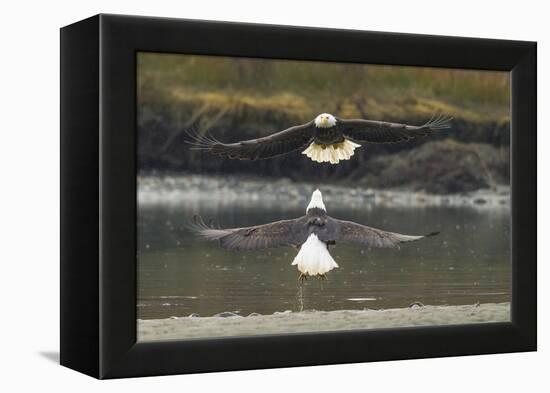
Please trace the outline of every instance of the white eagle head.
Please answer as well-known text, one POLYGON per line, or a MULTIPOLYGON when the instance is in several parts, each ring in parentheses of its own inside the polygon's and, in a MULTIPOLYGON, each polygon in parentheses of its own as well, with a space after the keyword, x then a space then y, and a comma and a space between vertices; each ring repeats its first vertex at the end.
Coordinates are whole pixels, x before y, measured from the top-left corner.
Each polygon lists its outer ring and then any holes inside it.
POLYGON ((314 208, 318 208, 324 210, 326 213, 326 209, 322 198, 322 194, 319 189, 316 189, 312 194, 311 200, 309 204, 306 209, 306 214, 310 209, 314 208))
POLYGON ((316 127, 321 128, 329 128, 335 126, 337 122, 335 117, 333 115, 326 113, 322 113, 315 118, 314 122, 316 127))

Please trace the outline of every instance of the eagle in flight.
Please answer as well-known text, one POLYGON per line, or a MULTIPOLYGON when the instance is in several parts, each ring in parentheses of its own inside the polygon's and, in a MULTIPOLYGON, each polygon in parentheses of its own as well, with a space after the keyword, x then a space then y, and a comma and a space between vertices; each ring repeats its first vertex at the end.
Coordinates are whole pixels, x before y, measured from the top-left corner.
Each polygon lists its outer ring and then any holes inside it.
POLYGON ((219 242, 220 246, 226 249, 243 250, 254 250, 288 246, 300 247, 299 251, 291 265, 296 265, 300 273, 299 279, 302 283, 309 276, 316 276, 320 279, 326 279, 326 273, 338 266, 329 251, 329 245, 333 245, 337 242, 355 242, 369 247, 390 248, 398 247, 402 243, 414 242, 426 237, 437 235, 437 232, 419 236, 413 236, 390 232, 370 227, 350 221, 338 220, 327 215, 321 192, 315 189, 309 204, 306 209, 306 215, 299 218, 279 221, 257 226, 239 228, 219 229, 206 225, 200 216, 195 216, 190 228, 199 235, 208 240, 219 242))
POLYGON ((306 124, 297 125, 264 137, 232 143, 222 143, 210 135, 202 135, 196 132, 188 132, 192 149, 206 151, 224 157, 232 159, 249 160, 266 159, 290 153, 299 150, 312 160, 321 163, 326 162, 337 164, 342 160, 348 160, 354 155, 354 150, 363 144, 374 143, 394 143, 410 141, 428 135, 437 130, 449 128, 452 118, 441 115, 434 117, 421 126, 415 126, 403 124, 362 119, 343 119, 324 112, 306 124))

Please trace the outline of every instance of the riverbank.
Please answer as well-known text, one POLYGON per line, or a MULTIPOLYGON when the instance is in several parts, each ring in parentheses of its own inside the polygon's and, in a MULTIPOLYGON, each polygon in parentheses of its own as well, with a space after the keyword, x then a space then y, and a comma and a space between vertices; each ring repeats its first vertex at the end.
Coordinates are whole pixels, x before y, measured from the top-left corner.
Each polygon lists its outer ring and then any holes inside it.
POLYGON ((274 204, 283 204, 290 207, 303 206, 310 200, 312 191, 318 188, 322 191, 325 202, 354 207, 367 205, 393 207, 427 207, 434 206, 471 207, 477 209, 501 209, 510 207, 510 187, 500 186, 493 189, 484 189, 472 192, 443 195, 418 192, 342 186, 330 184, 321 184, 293 182, 286 178, 267 180, 253 177, 186 175, 150 175, 139 175, 137 180, 138 192, 138 201, 141 206, 156 205, 180 205, 186 201, 192 202, 201 201, 214 201, 221 205, 252 205, 260 202, 265 205, 274 204))
POLYGON ((252 314, 246 317, 231 313, 222 313, 217 316, 207 317, 187 317, 137 321, 137 331, 138 341, 149 341, 175 339, 192 339, 218 337, 281 334, 362 329, 373 329, 403 327, 445 325, 498 322, 508 322, 510 318, 510 303, 489 303, 485 304, 450 306, 426 306, 414 305, 408 308, 380 310, 356 310, 284 312, 267 315, 252 314))

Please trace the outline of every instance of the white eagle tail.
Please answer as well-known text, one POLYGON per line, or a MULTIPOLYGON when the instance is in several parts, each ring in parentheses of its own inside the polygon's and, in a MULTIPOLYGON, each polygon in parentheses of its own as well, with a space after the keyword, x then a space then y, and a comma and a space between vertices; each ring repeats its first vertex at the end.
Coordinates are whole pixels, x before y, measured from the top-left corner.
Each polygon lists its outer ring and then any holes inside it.
POLYGON ((325 243, 318 239, 317 235, 313 233, 308 238, 305 243, 301 246, 300 250, 294 259, 291 265, 297 265, 298 269, 302 274, 314 276, 317 275, 323 275, 333 269, 338 267, 338 265, 334 260, 330 254, 325 243))
POLYGON ((340 160, 349 160, 354 154, 355 149, 362 146, 346 139, 342 142, 331 145, 321 145, 313 142, 301 153, 304 154, 312 160, 320 163, 325 162, 329 162, 332 164, 338 164, 340 160))

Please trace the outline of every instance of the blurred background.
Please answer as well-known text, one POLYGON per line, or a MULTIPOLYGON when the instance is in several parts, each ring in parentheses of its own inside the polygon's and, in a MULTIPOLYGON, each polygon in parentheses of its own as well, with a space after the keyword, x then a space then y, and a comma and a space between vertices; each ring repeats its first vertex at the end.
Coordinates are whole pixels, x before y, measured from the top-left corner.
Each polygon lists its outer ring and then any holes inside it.
POLYGON ((138 57, 138 97, 139 173, 163 172, 247 175, 278 178, 284 177, 294 181, 319 181, 382 188, 404 188, 439 193, 451 193, 481 189, 509 183, 509 122, 510 118, 509 75, 504 72, 351 64, 141 53, 138 57), (434 114, 441 113, 453 116, 452 128, 412 143, 389 145, 369 145, 357 150, 355 157, 336 166, 325 164, 320 165, 302 157, 299 152, 272 160, 262 160, 254 163, 217 159, 207 154, 189 152, 184 130, 196 122, 222 142, 232 142, 267 135, 293 125, 308 122, 323 111, 345 118, 363 118, 421 125, 434 114))
POLYGON ((286 311, 409 307, 414 302, 437 305, 506 302, 510 300, 510 229, 509 170, 510 154, 509 73, 501 72, 181 55, 139 52, 137 81, 138 129, 138 317, 143 319, 193 315, 209 316, 228 311, 242 315, 286 311), (329 273, 329 282, 310 281, 302 288, 297 283, 298 272, 291 263, 296 253, 294 249, 263 250, 243 253, 223 250, 194 236, 184 227, 195 213, 224 227, 242 227, 302 216, 314 188, 321 188, 329 215, 396 232, 414 234, 442 231, 439 236, 393 250, 373 250, 356 245, 340 244, 331 252, 341 267, 329 273), (356 150, 353 158, 336 165, 315 163, 297 152, 281 157, 253 162, 224 159, 208 154, 189 150, 185 130, 194 123, 224 143, 263 136, 308 121, 324 111, 345 118, 364 118, 420 125, 438 113, 454 116, 451 128, 411 143, 391 145, 367 145, 356 150))

